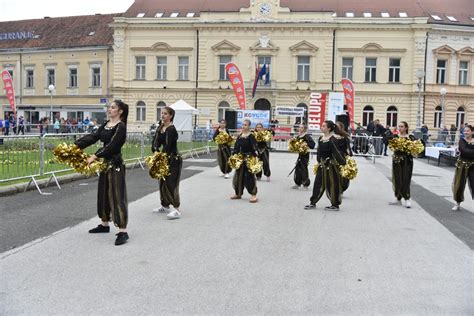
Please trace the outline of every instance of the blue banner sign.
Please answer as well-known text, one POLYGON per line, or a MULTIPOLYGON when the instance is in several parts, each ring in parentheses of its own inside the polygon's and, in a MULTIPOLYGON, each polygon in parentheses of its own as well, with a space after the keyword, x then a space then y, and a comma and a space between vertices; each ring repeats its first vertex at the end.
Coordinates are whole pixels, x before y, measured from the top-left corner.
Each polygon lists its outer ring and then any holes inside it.
POLYGON ((264 128, 269 128, 270 118, 270 111, 250 110, 239 110, 237 114, 237 127, 238 129, 242 128, 242 125, 243 121, 247 119, 251 121, 251 128, 253 129, 257 123, 261 123, 262 124, 264 128))
POLYGON ((0 41, 13 40, 19 40, 32 39, 35 37, 33 32, 28 32, 22 31, 24 32, 16 32, 0 33, 0 41))

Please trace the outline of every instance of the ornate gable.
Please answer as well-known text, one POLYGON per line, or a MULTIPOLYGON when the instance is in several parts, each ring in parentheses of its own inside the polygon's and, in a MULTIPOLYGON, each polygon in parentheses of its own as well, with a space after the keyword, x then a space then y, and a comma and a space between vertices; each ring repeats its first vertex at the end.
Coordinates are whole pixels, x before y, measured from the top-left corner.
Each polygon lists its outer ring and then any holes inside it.
POLYGON ((160 51, 164 52, 177 51, 191 51, 194 49, 191 47, 173 47, 170 45, 164 42, 158 42, 149 47, 132 47, 131 50, 136 51, 156 51, 160 52, 160 51))
POLYGON ((444 45, 442 46, 437 48, 433 50, 433 53, 436 55, 448 55, 456 53, 456 50, 451 47, 448 45, 444 45))
POLYGON ((459 56, 474 56, 474 48, 470 47, 466 47, 462 49, 457 51, 456 54, 459 56))
POLYGON ((261 54, 275 55, 279 51, 279 47, 276 47, 270 39, 266 33, 263 33, 259 39, 259 41, 257 42, 249 48, 253 53, 255 55, 263 55, 261 54))
POLYGON ((238 46, 227 40, 224 40, 212 46, 211 48, 215 53, 215 55, 236 55, 241 48, 238 46))
POLYGON ((292 55, 312 55, 314 56, 319 49, 318 47, 312 44, 305 40, 304 40, 288 48, 292 51, 292 55))
POLYGON ((338 51, 343 52, 350 52, 355 53, 353 52, 364 53, 404 53, 408 50, 404 49, 398 48, 385 48, 380 45, 381 44, 373 43, 369 43, 359 48, 339 48, 338 51))

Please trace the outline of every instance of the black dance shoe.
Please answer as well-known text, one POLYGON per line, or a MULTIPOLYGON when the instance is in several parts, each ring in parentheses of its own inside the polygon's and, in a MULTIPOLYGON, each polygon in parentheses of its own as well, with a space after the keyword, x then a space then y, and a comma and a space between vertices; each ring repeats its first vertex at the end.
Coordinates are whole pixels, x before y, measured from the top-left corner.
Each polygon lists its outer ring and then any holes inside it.
POLYGON ((330 206, 325 207, 325 210, 332 211, 339 211, 339 207, 337 206, 332 205, 330 206))
POLYGON ((110 227, 108 226, 104 226, 101 224, 100 223, 97 227, 90 230, 89 229, 89 233, 93 234, 98 233, 109 233, 110 231, 110 227))
POLYGON ((120 232, 116 234, 117 237, 115 243, 116 246, 121 245, 125 243, 126 243, 129 238, 127 232, 120 232))
POLYGON ((314 204, 309 204, 305 206, 304 209, 307 210, 316 208, 316 205, 314 204))

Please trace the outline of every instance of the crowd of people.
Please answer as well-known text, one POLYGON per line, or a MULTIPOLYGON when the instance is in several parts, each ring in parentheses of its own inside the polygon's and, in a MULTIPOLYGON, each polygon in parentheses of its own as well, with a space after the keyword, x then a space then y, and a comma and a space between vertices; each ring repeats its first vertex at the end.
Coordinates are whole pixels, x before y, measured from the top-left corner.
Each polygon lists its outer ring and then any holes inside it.
MULTIPOLYGON (((130 239, 127 232, 128 214, 125 168, 121 153, 121 149, 126 140, 128 105, 120 101, 114 101, 108 108, 109 120, 102 124, 96 131, 77 140, 75 144, 82 149, 95 143, 100 140, 105 145, 87 160, 89 164, 102 157, 108 167, 100 173, 98 189, 97 209, 101 223, 88 232, 93 234, 110 232, 109 222, 113 221, 120 231, 116 235, 115 245, 122 245, 130 239)), ((335 123, 327 119, 321 126, 322 135, 315 141, 307 131, 307 125, 298 124, 298 134, 294 140, 302 144, 308 149, 317 148, 317 164, 314 168, 315 173, 312 192, 305 210, 315 209, 325 192, 331 204, 324 209, 330 211, 339 211, 343 194, 349 187, 349 180, 342 175, 340 167, 346 165, 352 154, 351 136, 340 122, 335 123)), ((235 200, 242 199, 245 189, 250 195, 249 203, 257 203, 257 183, 264 175, 270 183, 270 156, 267 140, 257 140, 257 133, 264 130, 262 124, 256 124, 252 131, 252 121, 244 120, 241 129, 235 138, 235 143, 232 149, 230 143, 219 143, 217 155, 220 172, 224 178, 229 178, 231 171, 235 168, 232 183, 234 194, 229 198, 235 200), (247 162, 259 158, 263 166, 257 171, 247 162), (238 164, 231 163, 232 158, 235 154, 245 158, 238 164)), ((179 185, 183 163, 177 144, 179 135, 173 123, 175 112, 171 107, 164 107, 161 113, 161 120, 152 140, 152 152, 166 153, 167 160, 166 175, 157 184, 160 194, 160 207, 153 211, 167 213, 168 220, 181 218, 179 185)), ((368 129, 373 135, 385 137, 393 152, 392 165, 392 183, 395 199, 390 204, 402 205, 407 208, 411 208, 411 195, 410 188, 415 153, 402 146, 395 148, 392 141, 399 139, 401 143, 407 144, 418 142, 410 132, 408 124, 403 121, 398 124, 397 130, 389 133, 376 119, 368 129)), ((463 137, 458 144, 460 153, 453 182, 453 195, 456 203, 452 210, 459 210, 464 198, 465 185, 469 183, 474 200, 474 128, 470 125, 466 125, 463 131, 463 137)), ((294 189, 309 189, 311 182, 308 170, 310 158, 308 150, 298 152, 298 157, 293 170, 294 189)), ((220 134, 229 134, 225 120, 221 120, 212 138, 217 139, 220 134)))

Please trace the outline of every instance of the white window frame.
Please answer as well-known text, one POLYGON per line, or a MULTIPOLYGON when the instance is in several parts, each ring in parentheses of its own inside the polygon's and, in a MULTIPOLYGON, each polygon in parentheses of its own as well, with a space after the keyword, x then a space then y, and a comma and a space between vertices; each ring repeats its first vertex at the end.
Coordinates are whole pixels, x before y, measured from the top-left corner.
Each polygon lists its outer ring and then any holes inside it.
POLYGON ((167 81, 167 66, 168 60, 167 56, 157 56, 156 60, 157 62, 157 80, 167 81), (164 59, 165 63, 160 63, 160 59, 164 59))
POLYGON ((102 68, 100 64, 91 64, 90 67, 90 83, 91 87, 96 88, 97 88, 102 86, 102 80, 101 76, 102 68), (99 72, 95 74, 94 71, 94 69, 99 69, 99 72))
POLYGON ((136 121, 139 122, 145 122, 146 120, 146 104, 145 102, 140 100, 136 104, 136 121), (141 104, 139 106, 139 103, 143 103, 143 107, 141 104))
POLYGON ((145 80, 146 78, 146 56, 135 56, 135 80, 145 80), (139 59, 143 59, 143 63, 139 63, 139 59))
POLYGON ((26 68, 25 69, 25 79, 26 77, 25 84, 25 88, 27 89, 31 89, 35 88, 35 81, 34 77, 35 69, 32 67, 28 67, 26 68), (31 71, 32 71, 32 76, 30 77, 28 72, 31 71))
POLYGON ((389 58, 389 82, 394 83, 399 83, 401 82, 400 78, 401 74, 401 58, 389 58), (398 60, 399 64, 398 66, 392 66, 391 63, 392 60, 398 60), (397 76, 398 73, 398 80, 396 80, 397 76))
POLYGON ((228 80, 228 76, 225 68, 226 68, 227 63, 230 63, 232 60, 232 55, 220 55, 219 58, 219 80, 222 81, 226 81, 228 80), (228 61, 223 61, 224 57, 226 60, 228 57, 228 61))
POLYGON ((347 79, 352 80, 353 76, 353 72, 354 58, 352 57, 343 57, 342 60, 342 79, 347 79), (348 65, 344 65, 344 61, 346 60, 350 60, 352 64, 348 65))
MULTIPOLYGON (((269 69, 270 68, 269 72, 267 69, 268 75, 269 73, 270 78, 272 78, 272 56, 265 55, 263 56, 257 56, 257 62, 260 68, 263 67, 264 64, 268 65, 269 69)), ((258 85, 261 86, 265 85, 265 80, 259 80, 259 81, 258 85)), ((271 79, 270 81, 271 84, 271 79)))
POLYGON ((386 125, 390 126, 391 127, 396 127, 398 123, 398 109, 394 106, 392 105, 387 108, 386 117, 386 125), (392 108, 395 108, 395 110, 390 109, 392 108))
POLYGON ((310 81, 311 61, 311 56, 297 56, 297 81, 309 82, 310 81), (307 58, 308 62, 302 62, 300 59, 303 58, 307 58))
POLYGON ((49 85, 53 85, 56 86, 56 71, 55 67, 49 66, 47 67, 46 68, 46 87, 49 87, 49 85), (51 76, 50 71, 52 71, 54 72, 52 76, 52 80, 51 81, 51 76))
POLYGON ((178 56, 178 80, 183 81, 188 81, 189 79, 189 56, 178 56), (183 61, 186 61, 186 63, 183 63, 183 61))
POLYGON ((441 127, 442 113, 442 108, 439 104, 439 106, 436 106, 434 113, 434 123, 433 127, 435 128, 439 128, 441 127))
POLYGON ((362 125, 364 126, 368 126, 369 123, 374 120, 374 114, 375 112, 373 106, 369 105, 365 105, 367 106, 364 106, 362 114, 362 125), (366 110, 367 107, 371 106, 371 110, 366 110), (364 122, 364 117, 366 113, 366 117, 364 122))
POLYGON ((470 65, 469 61, 461 60, 459 63, 459 76, 458 80, 459 80, 458 84, 461 85, 469 85, 469 63, 470 65), (461 64, 464 63, 466 63, 466 68, 461 68, 461 64))
POLYGON ((439 84, 446 84, 447 75, 448 61, 447 59, 438 59, 436 62, 436 83, 439 84), (443 67, 438 66, 438 62, 440 61, 444 61, 445 62, 445 66, 443 67))
POLYGON ((365 70, 365 82, 368 83, 372 83, 377 82, 377 58, 371 57, 366 57, 365 70), (375 60, 375 65, 368 65, 368 61, 371 60, 375 60), (369 76, 367 79, 367 71, 369 71, 369 76))
POLYGON ((456 127, 459 128, 464 125, 466 117, 466 112, 464 107, 460 107, 457 109, 456 116, 456 127), (462 111, 459 110, 462 109, 462 111))
POLYGON ((225 120, 225 115, 226 111, 231 110, 230 104, 226 101, 220 101, 218 105, 218 122, 223 119, 225 120), (221 106, 224 104, 226 104, 226 106, 221 106))
POLYGON ((78 78, 79 78, 78 74, 78 70, 77 66, 68 67, 68 87, 71 88, 78 88, 78 78), (75 85, 71 85, 73 77, 71 71, 74 70, 76 71, 75 78, 75 85))

